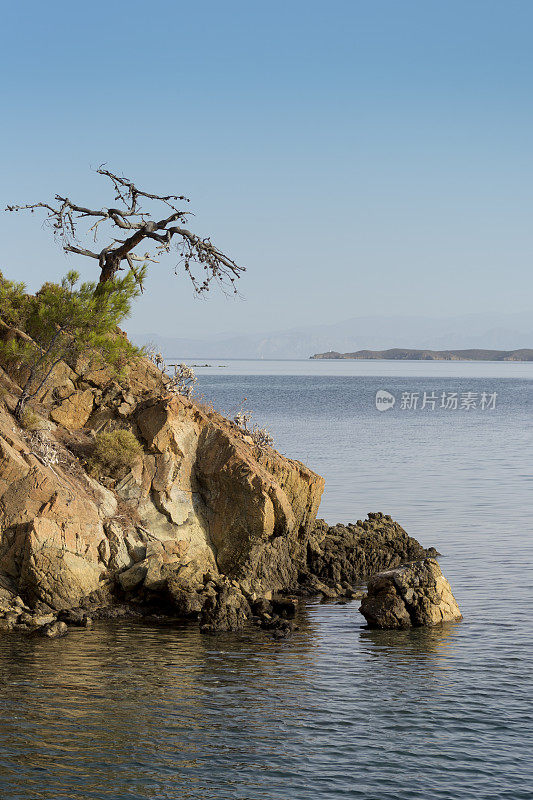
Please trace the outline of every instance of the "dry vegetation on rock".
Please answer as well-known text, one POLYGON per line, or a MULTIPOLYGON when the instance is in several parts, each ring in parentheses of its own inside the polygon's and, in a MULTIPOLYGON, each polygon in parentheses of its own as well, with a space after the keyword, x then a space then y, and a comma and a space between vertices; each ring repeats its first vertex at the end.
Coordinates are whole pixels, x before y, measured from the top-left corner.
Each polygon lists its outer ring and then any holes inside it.
POLYGON ((140 459, 143 453, 142 447, 131 430, 117 428, 111 431, 104 431, 96 434, 94 450, 89 462, 90 470, 94 476, 107 476, 118 477, 128 472, 136 461, 140 459))

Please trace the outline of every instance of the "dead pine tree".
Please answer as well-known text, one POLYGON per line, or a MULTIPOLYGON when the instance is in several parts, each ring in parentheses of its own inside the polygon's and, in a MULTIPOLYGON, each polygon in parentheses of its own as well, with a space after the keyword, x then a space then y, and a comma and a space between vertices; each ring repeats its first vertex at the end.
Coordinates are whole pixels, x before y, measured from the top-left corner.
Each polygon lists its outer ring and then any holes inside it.
POLYGON ((175 247, 178 257, 175 272, 182 266, 191 279, 195 292, 200 295, 208 291, 213 281, 237 294, 236 281, 245 270, 212 244, 209 238, 203 238, 184 227, 190 212, 180 209, 177 205, 189 202, 185 196, 161 195, 142 191, 130 180, 115 174, 102 166, 96 172, 111 181, 115 193, 114 202, 117 207, 91 209, 73 202, 70 198, 56 194, 54 203, 39 203, 7 206, 5 210, 12 212, 43 209, 46 214, 46 223, 51 226, 64 251, 98 260, 100 285, 112 280, 118 271, 127 268, 138 278, 142 292, 142 283, 136 265, 159 261, 159 257, 175 247), (83 237, 90 237, 95 244, 105 232, 107 243, 100 250, 93 250, 83 246, 83 237), (164 217, 156 218, 156 209, 165 207, 164 217), (149 249, 143 253, 138 252, 141 246, 149 249), (150 211, 144 210, 145 205, 150 205, 150 211), (200 270, 197 275, 194 265, 200 270))

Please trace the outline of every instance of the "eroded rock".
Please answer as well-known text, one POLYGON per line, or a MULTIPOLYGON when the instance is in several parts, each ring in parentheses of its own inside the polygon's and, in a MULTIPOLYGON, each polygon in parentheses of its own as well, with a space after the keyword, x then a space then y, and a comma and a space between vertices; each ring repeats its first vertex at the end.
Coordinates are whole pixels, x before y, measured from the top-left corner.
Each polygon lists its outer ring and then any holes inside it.
POLYGON ((370 627, 386 629, 408 628, 412 626, 432 626, 443 622, 459 620, 462 616, 449 584, 435 559, 429 558, 392 570, 380 573, 369 580, 367 595, 363 597, 360 610, 370 627))
POLYGON ((0 626, 31 630, 65 622, 84 626, 88 613, 100 619, 112 603, 120 614, 139 608, 160 608, 183 617, 198 618, 204 633, 239 629, 251 622, 282 637, 291 633, 297 602, 280 594, 289 591, 316 592, 326 599, 355 596, 354 584, 377 571, 426 554, 391 518, 377 513, 357 525, 330 527, 315 520, 325 481, 299 462, 284 457, 269 447, 260 447, 236 425, 199 402, 168 392, 167 379, 148 361, 141 359, 120 383, 108 368, 101 368, 82 358, 72 363, 58 366, 54 382, 40 397, 39 413, 56 421, 45 435, 59 455, 53 464, 44 460, 8 411, 16 401, 18 373, 0 375, 9 393, 9 404, 0 407, 0 626), (98 432, 121 426, 133 431, 144 450, 128 470, 96 480, 83 470, 98 432))
POLYGON ((42 636, 42 637, 51 639, 62 638, 68 634, 68 627, 66 623, 61 621, 58 621, 45 625, 37 631, 38 635, 42 636))
POLYGON ((359 521, 355 524, 329 526, 322 520, 318 520, 308 541, 307 566, 310 574, 317 577, 331 588, 337 585, 343 586, 356 584, 381 571, 428 556, 433 557, 438 554, 434 548, 424 549, 417 540, 409 536, 403 528, 388 515, 376 512, 368 514, 367 520, 359 521))
POLYGON ((94 405, 94 400, 93 391, 89 388, 82 391, 76 391, 69 396, 50 412, 51 418, 56 422, 71 430, 76 430, 84 427, 92 412, 94 405))
POLYGON ((244 628, 252 615, 250 605, 240 589, 232 584, 226 579, 221 579, 214 585, 215 590, 205 599, 200 616, 200 631, 211 634, 229 631, 236 631, 244 628))
POLYGON ((58 620, 75 627, 80 627, 87 628, 92 626, 92 619, 84 609, 79 608, 75 609, 70 609, 58 612, 58 620))

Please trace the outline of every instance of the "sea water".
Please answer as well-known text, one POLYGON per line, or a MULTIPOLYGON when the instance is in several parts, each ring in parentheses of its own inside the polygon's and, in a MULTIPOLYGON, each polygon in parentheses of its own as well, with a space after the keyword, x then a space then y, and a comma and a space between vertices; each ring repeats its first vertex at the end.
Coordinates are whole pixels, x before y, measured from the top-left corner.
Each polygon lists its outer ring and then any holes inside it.
POLYGON ((413 536, 443 553, 440 561, 465 618, 460 622, 429 629, 395 632, 369 631, 356 603, 310 603, 299 618, 300 629, 290 641, 276 641, 256 630, 210 638, 191 627, 118 621, 96 624, 93 630, 72 630, 65 640, 45 641, 10 634, 0 637, 0 797, 16 800, 104 800, 147 799, 288 800, 513 798, 533 798, 532 628, 533 496, 532 453, 533 365, 516 363, 382 362, 218 362, 198 369, 198 393, 231 416, 242 408, 253 411, 252 423, 269 429, 280 452, 301 460, 327 479, 320 515, 330 523, 356 521, 372 510, 391 514, 413 536), (394 397, 383 411, 375 406, 378 391, 394 397))

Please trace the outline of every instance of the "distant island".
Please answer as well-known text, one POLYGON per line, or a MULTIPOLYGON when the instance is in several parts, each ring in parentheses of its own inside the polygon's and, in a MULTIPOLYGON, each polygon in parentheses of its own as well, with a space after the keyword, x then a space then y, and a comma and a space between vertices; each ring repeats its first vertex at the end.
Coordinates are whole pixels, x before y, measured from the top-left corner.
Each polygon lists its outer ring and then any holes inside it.
POLYGON ((332 351, 312 355, 310 359, 342 359, 365 360, 431 360, 466 361, 533 361, 533 349, 520 349, 507 351, 479 349, 449 350, 438 351, 432 350, 404 349, 389 349, 381 351, 363 350, 349 353, 343 353, 332 351))

